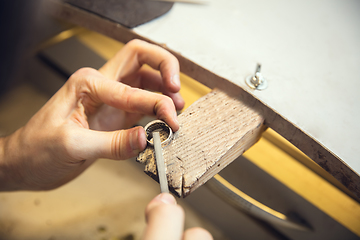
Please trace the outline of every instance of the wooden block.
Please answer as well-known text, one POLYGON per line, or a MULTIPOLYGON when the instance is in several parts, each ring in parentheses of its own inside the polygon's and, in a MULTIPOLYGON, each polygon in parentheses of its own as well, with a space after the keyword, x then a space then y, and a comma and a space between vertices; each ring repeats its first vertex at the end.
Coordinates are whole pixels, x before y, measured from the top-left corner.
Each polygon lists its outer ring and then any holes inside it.
MULTIPOLYGON (((219 89, 215 89, 210 93, 198 100, 179 116, 180 129, 174 135, 172 142, 162 150, 165 162, 167 177, 170 189, 180 197, 184 197, 188 195, 207 181, 219 172, 250 147, 257 142, 265 128, 263 124, 264 120, 263 116, 237 98, 229 95, 219 89)), ((146 164, 145 169, 146 173, 158 181, 154 152, 152 147, 148 146, 143 152, 139 154, 137 161, 146 164)))

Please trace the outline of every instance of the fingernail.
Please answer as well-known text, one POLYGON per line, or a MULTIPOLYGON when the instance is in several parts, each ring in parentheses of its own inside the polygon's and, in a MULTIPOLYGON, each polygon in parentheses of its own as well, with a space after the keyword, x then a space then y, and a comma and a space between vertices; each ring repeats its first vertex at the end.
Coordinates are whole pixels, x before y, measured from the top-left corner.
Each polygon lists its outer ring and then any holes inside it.
POLYGON ((175 95, 174 93, 174 98, 173 100, 177 110, 180 110, 184 108, 185 102, 180 93, 176 93, 175 95))
POLYGON ((134 129, 130 134, 130 139, 129 139, 131 150, 135 153, 139 152, 138 135, 139 129, 134 129))
POLYGON ((176 74, 172 76, 171 80, 172 84, 178 87, 180 87, 180 78, 178 74, 176 74))
POLYGON ((137 132, 137 136, 139 145, 138 147, 139 149, 137 150, 142 151, 146 148, 147 143, 146 139, 146 135, 145 131, 143 127, 139 127, 138 131, 137 132))
POLYGON ((173 121, 174 120, 176 124, 179 124, 177 116, 177 113, 175 112, 173 117, 173 121))
POLYGON ((171 194, 167 193, 163 193, 159 194, 156 198, 162 202, 166 204, 171 204, 175 205, 176 204, 176 200, 175 199, 171 194))

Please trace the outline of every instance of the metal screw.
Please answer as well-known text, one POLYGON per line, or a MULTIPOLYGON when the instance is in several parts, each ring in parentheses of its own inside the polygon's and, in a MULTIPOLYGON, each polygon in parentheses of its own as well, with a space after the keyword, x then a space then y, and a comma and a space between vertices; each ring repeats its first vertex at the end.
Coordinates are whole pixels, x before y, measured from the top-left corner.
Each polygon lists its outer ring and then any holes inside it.
POLYGON ((251 76, 246 77, 245 81, 250 88, 257 90, 262 90, 266 89, 268 84, 267 83, 266 79, 264 78, 260 72, 261 68, 261 65, 259 64, 257 64, 256 70, 254 75, 249 75, 251 76))

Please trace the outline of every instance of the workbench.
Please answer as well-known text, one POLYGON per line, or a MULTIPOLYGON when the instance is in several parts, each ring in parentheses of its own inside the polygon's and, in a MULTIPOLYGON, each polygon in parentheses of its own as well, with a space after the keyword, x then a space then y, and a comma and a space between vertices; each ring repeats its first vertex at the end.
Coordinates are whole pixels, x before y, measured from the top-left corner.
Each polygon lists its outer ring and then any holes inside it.
POLYGON ((218 88, 241 95, 249 102, 254 101, 264 112, 266 125, 280 134, 302 151, 344 185, 359 202, 360 196, 360 164, 358 157, 360 150, 355 144, 360 140, 359 129, 357 120, 360 116, 360 109, 356 105, 360 98, 356 91, 360 85, 357 79, 359 75, 360 49, 359 6, 358 2, 317 2, 287 3, 280 1, 270 4, 261 1, 249 3, 228 0, 224 2, 210 1, 204 5, 178 3, 174 5, 170 12, 150 22, 131 29, 123 27, 119 24, 65 3, 56 2, 55 15, 80 25, 107 35, 123 42, 136 38, 144 39, 164 46, 177 56, 181 65, 181 71, 211 88, 218 88), (245 84, 245 78, 253 74, 257 63, 262 63, 262 73, 268 83, 268 89, 261 91, 253 90, 245 84))
POLYGON ((360 164, 357 158, 360 152, 356 145, 360 140, 357 120, 360 115, 360 110, 356 105, 360 98, 356 92, 360 85, 357 79, 360 71, 357 67, 360 62, 360 17, 358 13, 360 6, 358 2, 328 2, 324 1, 312 2, 290 3, 279 1, 269 4, 263 1, 249 2, 229 1, 210 1, 205 5, 184 4, 176 3, 168 13, 150 22, 131 29, 124 27, 117 23, 67 4, 56 2, 55 15, 79 25, 101 33, 123 42, 138 38, 158 44, 168 49, 178 57, 183 72, 210 88, 218 88, 241 97, 245 101, 250 102, 263 112, 266 125, 288 140, 333 177, 342 185, 339 189, 358 202, 360 198, 360 164), (267 89, 260 91, 251 89, 244 81, 247 76, 253 75, 257 63, 261 63, 262 67, 261 71, 268 84, 267 89))

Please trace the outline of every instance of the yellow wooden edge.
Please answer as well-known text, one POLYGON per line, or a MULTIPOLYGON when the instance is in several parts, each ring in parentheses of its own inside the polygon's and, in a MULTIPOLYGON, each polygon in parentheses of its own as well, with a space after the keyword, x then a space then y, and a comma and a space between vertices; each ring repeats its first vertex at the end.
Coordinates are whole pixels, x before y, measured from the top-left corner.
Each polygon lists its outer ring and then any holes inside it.
POLYGON ((68 29, 61 32, 52 37, 41 43, 36 47, 36 51, 39 51, 47 48, 51 46, 61 42, 74 36, 76 36, 82 33, 88 31, 83 28, 79 27, 74 27, 69 29, 68 29))
MULTIPOLYGON (((293 149, 290 151, 283 151, 291 148, 288 142, 284 140, 276 133, 271 130, 267 130, 264 137, 244 154, 244 156, 259 167, 268 173, 324 212, 356 234, 360 237, 360 204, 334 186, 323 178, 321 176, 324 172, 318 175, 316 164, 312 166, 312 171, 308 167, 302 164, 313 160, 307 159, 302 163, 295 159, 296 156, 302 158, 306 156, 293 149), (276 140, 281 140, 276 142, 278 144, 274 144, 264 138, 276 140)), ((110 59, 123 45, 123 44, 102 35, 90 31, 85 34, 83 33, 77 37, 80 41, 105 59, 110 59)), ((202 96, 210 92, 210 89, 185 75, 180 75, 182 86, 181 93, 186 102, 185 109, 202 96)))
POLYGON ((248 202, 260 209, 270 214, 271 215, 275 216, 280 219, 285 220, 287 219, 286 215, 283 214, 272 209, 258 201, 250 197, 246 194, 231 184, 218 174, 213 177, 227 188, 237 195, 244 199, 248 202))
POLYGON ((320 176, 354 199, 355 199, 354 194, 350 191, 343 185, 333 176, 322 168, 315 162, 284 138, 273 130, 269 128, 263 133, 263 136, 262 136, 278 148, 279 148, 293 158, 300 162, 320 176))
POLYGON ((114 56, 124 45, 124 44, 115 40, 105 36, 98 33, 87 30, 79 34, 75 37, 82 43, 91 49, 100 56, 104 58, 106 60, 108 60, 114 56))
POLYGON ((180 93, 184 99, 185 101, 185 105, 183 111, 201 97, 205 95, 211 91, 211 89, 201 84, 195 80, 182 73, 180 75, 181 84, 181 88, 180 93))
POLYGON ((244 156, 256 165, 278 180, 321 210, 346 227, 360 237, 360 204, 341 191, 299 162, 278 148, 267 140, 263 138, 260 141, 243 154, 244 156))

